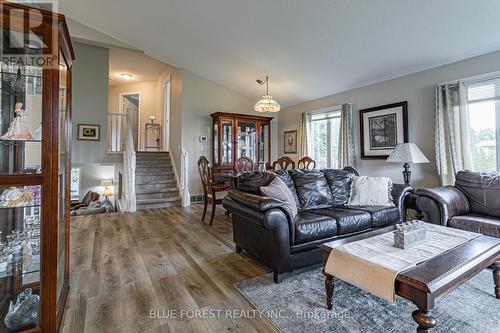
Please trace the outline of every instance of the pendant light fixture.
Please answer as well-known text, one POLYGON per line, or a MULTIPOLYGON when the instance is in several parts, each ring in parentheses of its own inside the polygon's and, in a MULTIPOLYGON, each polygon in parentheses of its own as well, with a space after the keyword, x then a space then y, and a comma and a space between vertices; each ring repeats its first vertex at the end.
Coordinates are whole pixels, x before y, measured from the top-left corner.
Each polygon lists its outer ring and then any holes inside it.
POLYGON ((279 112, 280 110, 280 106, 269 94, 269 78, 267 75, 264 81, 260 80, 256 80, 259 85, 263 85, 266 84, 266 93, 262 98, 262 99, 255 104, 254 109, 257 112, 270 113, 275 112, 279 112))

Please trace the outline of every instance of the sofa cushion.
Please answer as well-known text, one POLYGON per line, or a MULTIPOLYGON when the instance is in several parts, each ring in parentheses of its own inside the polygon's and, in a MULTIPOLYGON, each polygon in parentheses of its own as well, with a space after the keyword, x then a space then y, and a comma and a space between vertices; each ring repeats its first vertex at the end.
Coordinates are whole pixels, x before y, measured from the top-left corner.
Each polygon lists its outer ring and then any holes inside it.
POLYGON ((296 191, 294 182, 291 176, 288 171, 289 170, 280 169, 273 172, 279 177, 280 177, 290 190, 295 201, 297 208, 298 211, 301 211, 301 208, 299 199, 296 191))
POLYGON ((489 236, 500 238, 500 219, 492 218, 475 214, 467 214, 469 215, 456 216, 452 217, 447 225, 453 228, 479 233, 484 235, 489 236))
POLYGON ((500 172, 485 173, 485 172, 461 171, 457 173, 456 178, 455 187, 464 193, 469 201, 471 213, 489 215, 489 216, 500 217, 500 172))
POLYGON ((270 184, 266 186, 262 186, 260 189, 262 194, 265 196, 282 201, 285 205, 290 211, 292 218, 294 218, 297 214, 297 208, 296 203, 290 190, 280 177, 276 177, 270 184))
POLYGON ((332 205, 343 205, 348 202, 351 188, 352 176, 356 174, 349 170, 327 169, 320 170, 324 175, 328 183, 332 196, 332 205))
POLYGON ((354 232, 360 231, 371 228, 372 220, 371 215, 368 213, 363 211, 345 208, 335 207, 337 208, 326 208, 310 210, 309 212, 316 214, 333 218, 337 223, 337 235, 346 234, 354 232))
POLYGON ((351 209, 364 211, 370 214, 372 218, 372 227, 377 227, 396 223, 401 221, 400 211, 398 207, 376 206, 346 206, 346 208, 351 209))
POLYGON ((301 208, 305 210, 308 209, 330 207, 332 204, 332 195, 326 179, 322 172, 315 170, 291 170, 289 172, 294 182, 296 190, 300 203, 301 208))
POLYGON ((386 206, 394 206, 391 191, 392 193, 392 182, 390 178, 384 177, 354 176, 353 176, 352 180, 350 197, 349 198, 348 205, 386 206))
POLYGON ((239 176, 236 180, 236 188, 244 192, 251 193, 251 194, 260 195, 260 186, 266 186, 277 176, 273 173, 267 172, 253 172, 251 173, 245 173, 239 176))
POLYGON ((298 215, 294 223, 295 231, 295 243, 299 244, 335 236, 337 233, 337 224, 336 220, 330 217, 316 214, 308 212, 302 212, 298 214, 298 215))

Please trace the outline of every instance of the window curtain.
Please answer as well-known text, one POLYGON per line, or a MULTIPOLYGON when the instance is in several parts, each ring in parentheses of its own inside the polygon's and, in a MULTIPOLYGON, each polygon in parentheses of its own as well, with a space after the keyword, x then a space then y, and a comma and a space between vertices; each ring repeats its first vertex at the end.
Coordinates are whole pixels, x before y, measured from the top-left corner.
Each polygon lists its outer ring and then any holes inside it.
POLYGON ((455 176, 458 171, 466 169, 472 169, 472 159, 470 135, 470 129, 467 100, 467 86, 462 82, 439 85, 436 88, 435 117, 435 150, 437 171, 442 185, 453 185, 455 181, 455 176))
POLYGON ((341 106, 340 117, 339 140, 339 168, 341 169, 347 166, 355 167, 354 148, 353 135, 352 112, 352 104, 344 104, 341 106))
POLYGON ((307 112, 303 112, 302 115, 300 131, 301 145, 301 151, 302 157, 307 156, 311 153, 310 144, 311 140, 310 139, 310 116, 307 112))

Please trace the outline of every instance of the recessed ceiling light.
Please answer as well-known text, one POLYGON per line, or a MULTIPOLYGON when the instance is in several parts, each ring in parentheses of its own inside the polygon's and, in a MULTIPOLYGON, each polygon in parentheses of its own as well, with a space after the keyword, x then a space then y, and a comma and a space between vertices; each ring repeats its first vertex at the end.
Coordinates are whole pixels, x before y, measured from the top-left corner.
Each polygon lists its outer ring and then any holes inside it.
POLYGON ((121 76, 123 79, 129 80, 133 78, 133 75, 128 73, 122 73, 121 76))

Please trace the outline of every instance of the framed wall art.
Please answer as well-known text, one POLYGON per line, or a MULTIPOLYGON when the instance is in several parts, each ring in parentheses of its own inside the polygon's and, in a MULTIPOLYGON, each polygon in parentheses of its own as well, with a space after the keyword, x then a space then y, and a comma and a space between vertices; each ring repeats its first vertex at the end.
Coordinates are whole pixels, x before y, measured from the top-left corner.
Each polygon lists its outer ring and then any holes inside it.
POLYGON ((94 124, 78 124, 78 140, 89 141, 99 141, 100 139, 100 125, 94 124))
POLYGON ((297 130, 294 130, 290 131, 285 131, 284 134, 284 153, 287 154, 296 154, 297 152, 297 130))
POLYGON ((360 133, 361 159, 386 159, 398 144, 408 142, 408 112, 407 101, 396 103, 360 110, 360 133))

